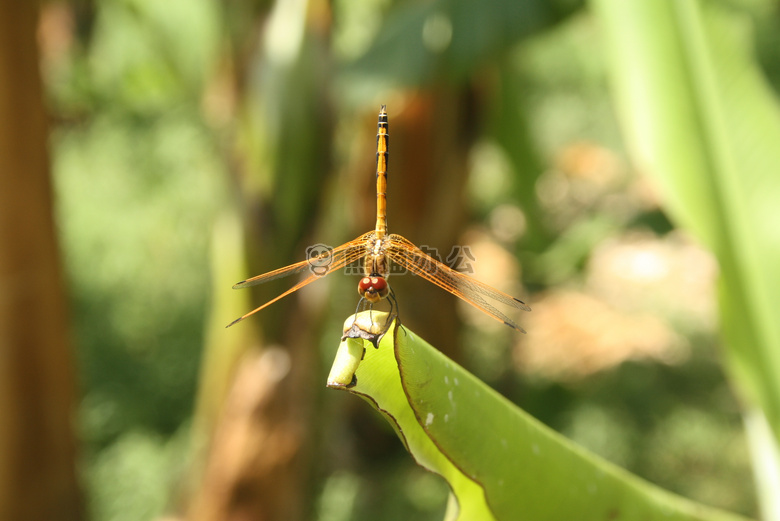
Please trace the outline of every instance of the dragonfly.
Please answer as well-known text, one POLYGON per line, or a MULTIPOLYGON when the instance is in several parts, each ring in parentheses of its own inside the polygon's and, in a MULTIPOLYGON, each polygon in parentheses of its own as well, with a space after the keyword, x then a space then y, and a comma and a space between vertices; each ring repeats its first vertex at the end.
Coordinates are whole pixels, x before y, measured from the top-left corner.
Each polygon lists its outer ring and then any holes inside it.
POLYGON ((495 306, 497 302, 511 308, 531 311, 530 307, 522 301, 451 268, 430 256, 401 235, 388 233, 387 218, 387 179, 389 128, 386 105, 381 105, 377 126, 376 179, 377 215, 375 229, 337 247, 319 252, 300 262, 244 280, 234 285, 233 289, 246 288, 293 275, 309 274, 288 290, 271 300, 238 318, 225 327, 230 327, 311 283, 352 263, 362 260, 364 275, 358 283, 360 302, 367 302, 371 306, 390 296, 394 298, 387 280, 390 274, 391 263, 440 287, 497 320, 518 331, 526 333, 516 322, 495 306))

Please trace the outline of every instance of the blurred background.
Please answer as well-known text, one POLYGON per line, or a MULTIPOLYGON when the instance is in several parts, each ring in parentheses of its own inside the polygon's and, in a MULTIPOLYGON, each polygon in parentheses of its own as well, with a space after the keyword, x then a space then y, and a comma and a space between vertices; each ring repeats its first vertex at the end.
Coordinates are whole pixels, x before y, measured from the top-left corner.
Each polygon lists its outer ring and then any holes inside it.
MULTIPOLYGON (((31 236, 47 243, 16 265, 47 259, 54 282, 35 290, 54 307, 10 314, 21 335, 55 335, 43 352, 23 342, 0 347, 16 351, 18 385, 6 380, 4 404, 21 413, 4 415, 6 468, 41 470, 1 476, 4 511, 23 517, 34 498, 18 494, 25 479, 51 491, 58 519, 121 521, 156 519, 440 520, 449 490, 444 481, 416 466, 384 419, 355 397, 326 390, 325 381, 345 321, 357 305, 356 277, 334 273, 227 330, 225 324, 292 286, 293 279, 239 292, 230 289, 235 282, 303 259, 310 244, 339 245, 374 227, 375 122, 380 104, 387 104, 390 124, 389 230, 448 256, 454 245, 469 245, 475 277, 527 301, 534 311, 516 315, 527 336, 508 329, 426 282, 407 275, 391 279, 405 324, 533 415, 585 447, 668 490, 735 512, 757 515, 750 465, 737 401, 721 372, 715 291, 718 264, 711 254, 667 218, 657 187, 628 162, 608 85, 601 28, 587 4, 574 0, 473 1, 311 0, 71 0, 12 7, 2 23, 6 93, 31 92, 2 111, 3 139, 32 138, 30 156, 41 175, 38 202, 4 214, 7 238, 0 255, 13 258, 31 236), (53 223, 15 235, 34 213, 53 223), (49 428, 50 440, 33 435, 49 428)), ((754 23, 756 52, 770 82, 780 82, 777 3, 732 1, 734 14, 754 23)), ((5 273, 2 288, 22 284, 18 270, 5 273)), ((4 187, 14 188, 14 174, 6 165, 4 187)))

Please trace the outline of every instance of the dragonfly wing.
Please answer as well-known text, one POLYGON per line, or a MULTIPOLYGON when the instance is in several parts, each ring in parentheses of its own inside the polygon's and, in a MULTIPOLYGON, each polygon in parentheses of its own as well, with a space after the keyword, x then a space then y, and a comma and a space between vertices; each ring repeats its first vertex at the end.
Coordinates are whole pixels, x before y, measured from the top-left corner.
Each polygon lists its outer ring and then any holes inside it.
POLYGON ((514 308, 530 311, 530 307, 523 302, 490 286, 464 274, 456 271, 426 254, 412 243, 401 236, 392 235, 387 253, 391 260, 403 268, 439 286, 496 319, 522 332, 526 332, 504 313, 497 309, 490 301, 497 301, 514 308))
POLYGON ((356 239, 303 261, 244 280, 234 285, 232 289, 240 289, 257 285, 288 276, 298 274, 308 270, 317 277, 322 277, 346 265, 335 266, 346 257, 352 258, 351 262, 365 254, 365 237, 369 234, 364 234, 356 239))
POLYGON ((236 289, 241 289, 261 284, 284 277, 301 273, 312 268, 311 260, 307 260, 256 276, 237 283, 231 288, 236 289))
MULTIPOLYGON (((233 286, 234 290, 252 286, 290 275, 304 272, 308 267, 313 273, 288 290, 268 302, 233 321, 225 327, 229 327, 263 309, 284 297, 325 276, 357 260, 365 255, 365 244, 364 235, 354 240, 340 246, 329 251, 329 261, 325 264, 312 265, 312 259, 301 262, 245 280, 233 286)), ((323 254, 315 259, 315 261, 325 259, 323 254)))

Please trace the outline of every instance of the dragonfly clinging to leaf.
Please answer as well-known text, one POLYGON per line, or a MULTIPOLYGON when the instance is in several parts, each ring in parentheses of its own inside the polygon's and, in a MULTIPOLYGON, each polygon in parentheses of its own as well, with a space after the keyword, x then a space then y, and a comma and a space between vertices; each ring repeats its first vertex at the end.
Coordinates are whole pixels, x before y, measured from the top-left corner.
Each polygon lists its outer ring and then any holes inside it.
POLYGON ((375 229, 335 248, 324 251, 303 261, 247 279, 234 285, 234 289, 246 288, 284 277, 310 272, 308 276, 280 295, 233 321, 227 327, 231 326, 305 286, 358 260, 362 260, 364 275, 358 283, 358 289, 361 299, 372 305, 392 294, 387 278, 390 274, 391 263, 433 283, 465 301, 495 319, 521 332, 525 332, 517 323, 493 304, 498 303, 521 310, 530 311, 530 307, 520 300, 449 267, 428 255, 406 238, 396 234, 388 234, 387 223, 387 175, 389 134, 386 106, 382 105, 378 119, 376 183, 377 203, 377 216, 375 229))

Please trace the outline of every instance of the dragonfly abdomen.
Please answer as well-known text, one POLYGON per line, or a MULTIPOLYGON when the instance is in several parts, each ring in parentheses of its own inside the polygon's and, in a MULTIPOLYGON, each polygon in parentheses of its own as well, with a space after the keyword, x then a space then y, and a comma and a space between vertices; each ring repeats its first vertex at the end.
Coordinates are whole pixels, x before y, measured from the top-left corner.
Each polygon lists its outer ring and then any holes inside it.
POLYGON ((382 104, 379 115, 377 129, 377 169, 376 173, 377 187, 377 210, 376 233, 379 239, 383 238, 387 232, 387 204, 386 200, 387 190, 387 168, 389 156, 388 150, 389 140, 389 129, 388 118, 385 105, 382 104))

